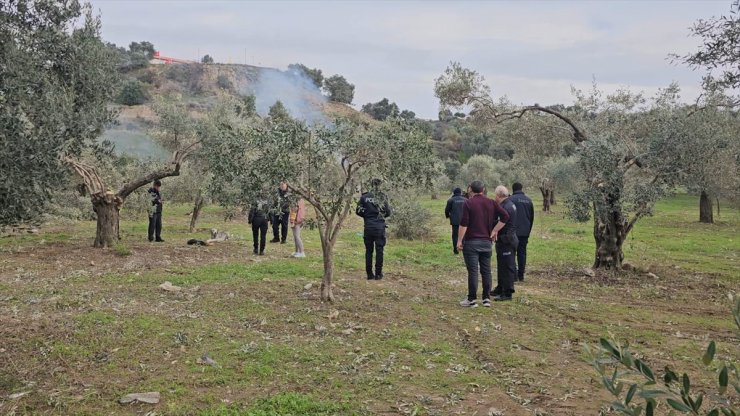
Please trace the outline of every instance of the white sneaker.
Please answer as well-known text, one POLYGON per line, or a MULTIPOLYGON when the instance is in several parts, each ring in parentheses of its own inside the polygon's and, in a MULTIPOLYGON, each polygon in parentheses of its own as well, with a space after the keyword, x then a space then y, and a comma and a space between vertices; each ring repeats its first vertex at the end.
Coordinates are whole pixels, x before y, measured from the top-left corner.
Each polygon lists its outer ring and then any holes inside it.
POLYGON ((491 301, 489 299, 485 299, 482 301, 482 305, 485 307, 491 307, 491 301))
POLYGON ((304 258, 306 257, 305 253, 295 253, 293 256, 293 257, 298 258, 304 258))
POLYGON ((459 302, 460 306, 465 307, 475 308, 479 306, 475 300, 470 301, 466 299, 463 300, 459 302))

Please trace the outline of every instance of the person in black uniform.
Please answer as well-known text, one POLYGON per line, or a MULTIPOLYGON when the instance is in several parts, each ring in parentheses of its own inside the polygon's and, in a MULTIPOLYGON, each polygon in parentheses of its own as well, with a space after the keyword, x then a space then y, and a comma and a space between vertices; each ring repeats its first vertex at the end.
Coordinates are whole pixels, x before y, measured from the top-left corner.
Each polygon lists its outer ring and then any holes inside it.
POLYGON ((381 179, 373 179, 371 182, 371 191, 362 194, 356 209, 356 214, 364 219, 364 242, 366 250, 366 271, 368 280, 381 280, 383 277, 383 261, 384 247, 386 243, 385 227, 386 229, 385 219, 391 215, 391 208, 386 195, 379 190, 381 183, 381 179), (376 254, 375 265, 375 272, 373 272, 373 253, 374 249, 376 254))
POLYGON ((452 236, 453 250, 454 254, 458 254, 457 244, 458 234, 460 222, 462 218, 463 208, 466 198, 462 196, 462 192, 461 188, 457 187, 453 190, 453 195, 447 202, 445 210, 445 217, 449 218, 452 229, 452 236))
POLYGON ((516 275, 516 269, 515 254, 518 243, 516 226, 518 213, 515 204, 509 197, 508 189, 504 186, 498 186, 495 190, 495 199, 509 215, 509 219, 501 230, 493 236, 496 243, 497 265, 497 285, 493 292, 493 301, 507 301, 512 300, 512 296, 515 291, 514 286, 516 275))
POLYGON ((517 275, 519 282, 524 281, 527 253, 527 246, 534 220, 534 206, 530 198, 524 194, 522 184, 517 182, 512 185, 513 195, 509 198, 515 205, 517 209, 517 230, 516 232, 518 240, 517 253, 517 275))
POLYGON ((271 218, 273 233, 273 239, 269 242, 274 243, 280 242, 282 244, 286 243, 290 210, 289 194, 287 182, 281 182, 277 191, 277 196, 276 203, 271 218))
POLYGON ((257 200, 251 207, 248 214, 248 223, 252 225, 253 241, 253 250, 254 254, 264 255, 265 245, 268 228, 268 216, 267 212, 268 208, 268 203, 264 200, 257 200))
POLYGON ((165 242, 161 237, 162 223, 162 203, 163 203, 160 191, 161 185, 160 179, 153 182, 153 186, 147 191, 151 199, 151 205, 149 209, 148 241, 165 242))

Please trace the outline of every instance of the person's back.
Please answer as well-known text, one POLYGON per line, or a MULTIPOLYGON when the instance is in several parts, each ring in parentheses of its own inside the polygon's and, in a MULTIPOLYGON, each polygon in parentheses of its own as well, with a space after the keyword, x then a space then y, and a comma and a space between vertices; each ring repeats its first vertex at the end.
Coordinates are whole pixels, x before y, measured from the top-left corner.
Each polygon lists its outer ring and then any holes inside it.
POLYGON ((517 235, 517 229, 518 211, 515 203, 509 197, 500 203, 501 207, 509 214, 509 219, 502 230, 500 232, 501 235, 517 235))
POLYGON ((516 220, 517 236, 528 236, 530 235, 534 220, 534 206, 532 200, 520 189, 514 191, 514 192, 510 199, 515 205, 517 209, 517 218, 516 220))
POLYGON ((517 227, 516 234, 518 238, 517 250, 517 277, 520 282, 524 280, 524 276, 526 268, 527 250, 528 241, 534 222, 534 206, 530 198, 524 194, 522 184, 517 182, 513 184, 512 188, 514 193, 509 199, 514 203, 517 209, 517 216, 516 223, 517 227))
POLYGON ((364 229, 363 238, 366 250, 365 255, 367 280, 379 280, 383 278, 383 259, 384 247, 386 243, 385 228, 386 228, 385 219, 391 215, 391 208, 386 195, 379 190, 381 182, 379 179, 373 179, 372 184, 373 190, 362 194, 358 203, 355 213, 364 219, 364 229), (376 254, 374 272, 372 263, 374 250, 376 254))
POLYGON ((463 207, 467 199, 461 195, 461 191, 460 188, 456 188, 453 192, 453 196, 448 199, 445 210, 445 215, 450 221, 450 225, 455 226, 459 226, 462 218, 463 207))
POLYGON ((364 219, 364 225, 365 229, 371 229, 375 230, 386 229, 385 218, 390 217, 391 211, 387 198, 384 193, 368 191, 362 194, 356 210, 356 214, 364 219))

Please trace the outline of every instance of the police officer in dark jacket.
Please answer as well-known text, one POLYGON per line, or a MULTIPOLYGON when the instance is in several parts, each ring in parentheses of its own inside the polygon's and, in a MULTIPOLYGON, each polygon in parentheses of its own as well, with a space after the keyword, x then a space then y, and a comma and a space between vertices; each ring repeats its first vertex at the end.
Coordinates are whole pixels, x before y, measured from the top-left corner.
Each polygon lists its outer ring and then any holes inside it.
POLYGON ((266 237, 268 229, 268 203, 264 200, 259 200, 252 204, 248 214, 248 223, 252 225, 253 241, 253 250, 254 254, 264 255, 266 237))
POLYGON ((445 210, 445 217, 449 218, 452 229, 452 236, 453 250, 454 254, 458 254, 457 244, 458 234, 460 222, 462 218, 463 208, 466 198, 462 196, 462 192, 461 188, 457 187, 453 190, 453 195, 447 202, 445 210))
POLYGON ((512 185, 513 195, 509 198, 515 205, 517 209, 517 236, 518 240, 517 253, 517 276, 519 281, 523 281, 525 273, 528 240, 530 235, 534 220, 534 206, 532 200, 524 194, 522 184, 517 182, 512 185))
POLYGON ((509 215, 509 220, 494 238, 496 242, 497 264, 497 277, 498 283, 493 292, 493 301, 506 301, 511 300, 514 292, 514 284, 516 276, 516 269, 515 254, 518 243, 517 234, 517 229, 518 215, 517 208, 513 201, 509 198, 509 192, 505 186, 498 186, 495 191, 495 199, 509 215))
POLYGON ((153 186, 147 191, 151 199, 151 205, 149 209, 148 241, 165 242, 161 237, 162 223, 162 199, 160 191, 161 185, 160 179, 153 182, 153 186))
POLYGON ((269 242, 274 243, 280 242, 282 244, 286 243, 290 210, 289 194, 287 182, 281 182, 277 191, 276 202, 271 218, 273 233, 273 239, 269 242))
POLYGON ((379 280, 383 278, 383 255, 386 242, 385 227, 386 229, 385 219, 391 215, 391 208, 388 202, 386 195, 379 190, 381 183, 381 179, 373 179, 371 183, 372 190, 362 194, 356 209, 356 214, 364 219, 364 242, 366 250, 366 271, 368 280, 379 280), (372 262, 374 249, 376 253, 375 272, 373 272, 372 262))

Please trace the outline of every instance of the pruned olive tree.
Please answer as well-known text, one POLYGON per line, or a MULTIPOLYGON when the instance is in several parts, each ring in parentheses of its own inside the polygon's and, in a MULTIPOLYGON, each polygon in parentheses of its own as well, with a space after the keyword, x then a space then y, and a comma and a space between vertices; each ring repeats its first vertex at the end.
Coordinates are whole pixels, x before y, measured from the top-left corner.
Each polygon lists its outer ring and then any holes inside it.
POLYGON ((217 137, 212 135, 213 143, 204 143, 210 154, 210 162, 214 176, 213 186, 215 195, 221 192, 232 194, 234 200, 245 205, 259 198, 264 198, 279 181, 286 180, 292 193, 301 197, 314 208, 321 241, 324 268, 321 289, 321 301, 333 301, 334 248, 341 230, 357 197, 356 190, 361 181, 370 177, 380 177, 399 188, 415 185, 423 185, 428 178, 435 174, 433 154, 426 138, 413 124, 399 119, 380 124, 358 124, 340 119, 330 126, 308 127, 300 122, 289 120, 274 121, 269 119, 257 124, 241 122, 232 115, 223 118, 217 137))
POLYGON ((0 173, 0 226, 36 221, 45 213, 55 191, 62 188, 68 179, 65 158, 80 156, 84 149, 96 146, 96 139, 115 115, 107 106, 119 88, 116 70, 117 56, 100 40, 100 20, 92 15, 90 6, 73 0, 60 2, 34 1, 0 1, 0 173))
POLYGON ((569 197, 570 214, 576 219, 583 221, 594 218, 593 234, 596 245, 593 268, 620 269, 624 257, 622 246, 627 236, 640 218, 651 214, 654 203, 675 185, 677 164, 662 160, 655 151, 655 137, 673 137, 681 127, 686 115, 681 112, 677 103, 678 88, 674 85, 664 90, 653 100, 648 101, 642 95, 623 90, 606 96, 595 87, 589 94, 575 90, 576 104, 569 108, 543 107, 537 104, 517 107, 501 105, 492 98, 490 89, 478 73, 454 63, 436 80, 435 91, 442 107, 470 107, 470 115, 482 123, 494 126, 506 121, 526 119, 533 114, 547 115, 569 130, 571 139, 576 146, 585 187, 569 197))

